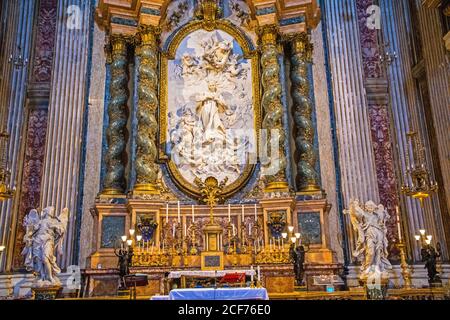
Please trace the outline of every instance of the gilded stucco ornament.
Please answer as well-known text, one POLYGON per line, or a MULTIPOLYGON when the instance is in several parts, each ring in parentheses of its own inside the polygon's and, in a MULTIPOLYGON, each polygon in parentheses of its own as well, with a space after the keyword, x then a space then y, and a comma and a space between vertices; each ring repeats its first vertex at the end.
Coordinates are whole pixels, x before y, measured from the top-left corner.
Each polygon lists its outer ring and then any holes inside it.
POLYGON ((318 174, 316 170, 317 157, 317 151, 314 145, 315 131, 313 121, 313 103, 310 98, 310 85, 308 77, 309 67, 312 61, 313 46, 309 41, 309 36, 305 33, 301 33, 294 36, 290 39, 291 47, 291 78, 292 86, 291 93, 294 104, 294 121, 296 126, 295 131, 295 140, 298 157, 297 169, 298 175, 298 184, 300 192, 315 192, 320 191, 318 174))
POLYGON ((112 195, 123 194, 125 187, 125 167, 124 160, 126 145, 125 136, 126 138, 126 127, 128 115, 127 107, 128 93, 128 45, 131 38, 121 35, 113 35, 110 37, 111 55, 111 80, 110 89, 111 97, 108 109, 109 123, 107 131, 107 138, 108 148, 106 156, 107 170, 104 183, 103 195, 112 195))
POLYGON ((263 91, 262 104, 262 108, 265 114, 262 124, 262 129, 267 131, 267 140, 269 145, 275 130, 278 131, 279 138, 278 143, 279 148, 277 156, 271 153, 271 147, 267 148, 268 161, 262 164, 262 173, 266 182, 266 191, 269 192, 280 190, 288 190, 288 185, 285 172, 287 164, 285 150, 286 135, 283 124, 282 86, 280 76, 280 68, 278 58, 278 27, 271 25, 262 27, 258 30, 261 44, 261 66, 263 91))
POLYGON ((202 25, 205 30, 210 31, 214 30, 216 26, 216 21, 220 18, 221 14, 221 9, 218 5, 216 0, 200 0, 197 8, 195 14, 197 19, 202 20, 202 25))
POLYGON ((136 184, 134 190, 135 192, 152 193, 158 193, 158 176, 159 166, 157 162, 158 149, 157 148, 157 134, 158 130, 157 113, 159 104, 158 89, 159 78, 158 73, 158 41, 159 29, 152 26, 142 26, 139 30, 137 43, 139 58, 138 79, 138 108, 137 112, 138 130, 136 141, 137 146, 136 165, 136 184))

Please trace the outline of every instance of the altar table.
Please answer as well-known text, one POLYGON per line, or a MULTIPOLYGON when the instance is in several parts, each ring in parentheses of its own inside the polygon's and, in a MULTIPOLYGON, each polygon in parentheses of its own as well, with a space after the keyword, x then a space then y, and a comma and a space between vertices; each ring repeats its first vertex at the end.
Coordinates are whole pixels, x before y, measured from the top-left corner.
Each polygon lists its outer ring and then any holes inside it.
POLYGON ((183 277, 193 277, 220 278, 226 275, 226 274, 239 273, 241 274, 244 273, 248 276, 256 276, 256 271, 254 270, 228 270, 210 271, 191 270, 187 271, 173 271, 169 273, 168 278, 171 279, 175 279, 183 277))
POLYGON ((266 288, 216 288, 218 289, 210 288, 200 288, 198 289, 175 289, 170 292, 169 296, 169 300, 269 300, 268 294, 266 288))

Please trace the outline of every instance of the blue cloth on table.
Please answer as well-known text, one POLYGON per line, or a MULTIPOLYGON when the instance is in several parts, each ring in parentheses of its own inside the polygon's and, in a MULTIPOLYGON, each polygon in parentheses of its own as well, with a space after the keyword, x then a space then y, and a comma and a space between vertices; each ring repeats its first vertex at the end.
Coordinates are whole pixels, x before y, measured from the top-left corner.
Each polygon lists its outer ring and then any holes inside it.
POLYGON ((170 300, 269 300, 266 288, 220 288, 216 289, 212 288, 206 288, 204 289, 175 289, 170 292, 169 296, 170 300))

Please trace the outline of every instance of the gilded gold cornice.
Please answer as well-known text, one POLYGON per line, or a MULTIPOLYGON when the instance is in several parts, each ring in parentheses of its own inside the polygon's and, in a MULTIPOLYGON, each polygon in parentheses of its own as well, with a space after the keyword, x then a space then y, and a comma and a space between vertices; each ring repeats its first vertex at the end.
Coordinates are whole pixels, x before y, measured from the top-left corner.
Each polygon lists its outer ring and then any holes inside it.
POLYGON ((304 17, 304 22, 302 22, 305 30, 314 29, 319 24, 321 15, 320 8, 318 4, 318 0, 248 0, 247 2, 251 10, 253 17, 257 19, 260 25, 267 24, 273 24, 282 20, 287 20, 299 17, 304 17))
MULTIPOLYGON (((139 24, 149 24, 158 25, 162 17, 164 17, 170 0, 122 0, 118 1, 106 0, 99 0, 96 11, 96 20, 99 26, 103 27, 110 30, 112 25, 120 29, 122 26, 112 23, 113 17, 119 17, 131 21, 135 21, 139 24)), ((316 27, 320 21, 320 10, 317 0, 246 0, 252 12, 252 18, 258 20, 260 25, 267 24, 273 24, 280 20, 288 20, 300 16, 305 18, 304 24, 306 29, 311 29, 316 27)), ((196 13, 204 22, 206 28, 212 28, 213 22, 219 19, 221 12, 216 0, 204 0, 198 1, 199 5, 196 13)), ((132 27, 124 25, 122 31, 132 33, 132 27)))

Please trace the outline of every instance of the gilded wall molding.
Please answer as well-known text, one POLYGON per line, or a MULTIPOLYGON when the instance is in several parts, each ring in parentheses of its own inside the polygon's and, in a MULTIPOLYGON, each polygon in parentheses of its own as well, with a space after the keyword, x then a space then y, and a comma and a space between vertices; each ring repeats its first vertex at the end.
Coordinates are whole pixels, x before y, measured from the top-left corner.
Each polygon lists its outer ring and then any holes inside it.
MULTIPOLYGON (((166 162, 173 181, 184 192, 190 196, 196 198, 200 197, 201 193, 197 186, 193 185, 183 178, 174 162, 170 160, 164 149, 166 145, 167 137, 167 133, 168 93, 168 61, 174 59, 178 48, 183 40, 190 34, 198 30, 204 29, 204 24, 200 21, 193 21, 180 29, 170 42, 166 51, 162 52, 161 56, 160 93, 160 105, 159 132, 160 142, 159 159, 166 162)), ((260 76, 259 69, 259 61, 257 52, 251 49, 251 43, 239 29, 229 22, 224 20, 215 20, 213 30, 221 30, 231 35, 236 40, 243 50, 244 58, 251 60, 252 66, 253 91, 255 120, 256 136, 258 142, 259 140, 259 128, 261 128, 260 93, 260 87, 259 80, 260 76)), ((255 169, 255 165, 248 164, 238 179, 223 189, 223 196, 226 198, 237 192, 247 183, 255 169)))

